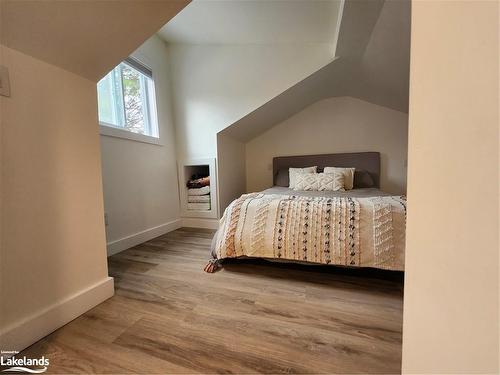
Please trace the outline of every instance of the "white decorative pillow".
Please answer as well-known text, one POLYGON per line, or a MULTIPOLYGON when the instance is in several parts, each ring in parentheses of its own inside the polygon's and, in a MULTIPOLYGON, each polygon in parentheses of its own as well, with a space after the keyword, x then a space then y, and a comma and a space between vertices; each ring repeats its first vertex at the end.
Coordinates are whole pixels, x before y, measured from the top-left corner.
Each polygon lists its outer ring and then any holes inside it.
POLYGON ((293 189, 295 188, 296 182, 296 176, 301 173, 308 174, 315 174, 317 171, 317 166, 312 166, 314 167, 298 168, 289 168, 289 187, 293 189))
POLYGON ((325 167, 324 169, 324 173, 342 173, 344 176, 344 187, 346 190, 350 190, 354 188, 353 187, 355 168, 332 167, 331 167, 325 167))
POLYGON ((294 190, 324 191, 344 191, 344 174, 340 173, 332 173, 328 174, 322 173, 315 174, 307 173, 301 173, 296 175, 296 184, 294 190))

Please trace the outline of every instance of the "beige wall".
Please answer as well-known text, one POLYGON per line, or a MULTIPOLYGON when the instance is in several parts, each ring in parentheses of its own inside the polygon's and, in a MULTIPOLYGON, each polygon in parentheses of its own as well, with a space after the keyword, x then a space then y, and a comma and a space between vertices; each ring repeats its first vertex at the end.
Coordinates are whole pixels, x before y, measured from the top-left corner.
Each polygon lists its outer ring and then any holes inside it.
MULTIPOLYGON (((11 98, 1 97, 1 167, 2 187, 1 204, 2 234, 0 250, 1 267, 0 274, 0 341, 21 323, 26 324, 72 297, 107 280, 107 273, 99 145, 96 102, 96 87, 94 82, 0 45, 1 63, 10 69, 11 98)), ((10 350, 23 348, 16 346, 28 342, 25 337, 14 336, 10 350)), ((47 321, 41 332, 57 328, 47 321)))
POLYGON ((148 237, 154 237, 174 227, 179 218, 179 198, 177 176, 175 133, 172 117, 170 85, 168 70, 169 59, 166 46, 160 38, 153 36, 132 55, 152 69, 156 93, 160 139, 161 145, 156 145, 107 136, 101 136, 102 164, 105 212, 108 216, 108 226, 106 227, 107 241, 113 248, 122 250, 124 246, 129 247, 135 236, 140 243, 148 239, 138 233, 154 229, 148 237))
POLYGON ((245 143, 239 141, 227 136, 219 134, 217 137, 217 150, 218 174, 219 182, 218 186, 219 194, 219 218, 223 215, 225 208, 236 198, 246 192, 246 171, 245 167, 246 163, 245 147, 245 143))
POLYGON ((381 189, 398 195, 406 191, 406 170, 408 118, 407 114, 349 97, 337 97, 322 100, 310 106, 250 141, 246 145, 246 169, 247 191, 258 191, 272 186, 272 158, 276 156, 317 154, 326 153, 372 151, 379 151, 381 155, 381 189))
POLYGON ((413 1, 412 18, 412 30, 408 196, 408 208, 405 295, 403 338, 403 372, 424 374, 435 373, 499 373, 499 211, 499 35, 499 3, 495 1, 413 1))

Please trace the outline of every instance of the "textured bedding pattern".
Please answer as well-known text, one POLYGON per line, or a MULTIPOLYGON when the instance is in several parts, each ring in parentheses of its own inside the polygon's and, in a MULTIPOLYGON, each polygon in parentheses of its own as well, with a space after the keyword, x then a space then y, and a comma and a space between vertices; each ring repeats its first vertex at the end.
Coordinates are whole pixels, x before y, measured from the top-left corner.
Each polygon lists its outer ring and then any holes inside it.
POLYGON ((354 189, 346 191, 306 191, 298 190, 298 191, 285 187, 274 186, 261 192, 261 193, 266 194, 271 194, 290 195, 310 197, 350 197, 354 198, 359 197, 369 197, 390 196, 390 194, 383 192, 376 188, 362 188, 354 189))
POLYGON ((403 197, 386 195, 377 189, 357 189, 346 192, 337 192, 295 191, 287 188, 275 187, 260 193, 247 194, 232 202, 225 212, 214 240, 213 256, 217 259, 244 257, 254 257, 362 267, 371 267, 394 270, 404 270, 404 254, 406 211, 406 202, 403 197))

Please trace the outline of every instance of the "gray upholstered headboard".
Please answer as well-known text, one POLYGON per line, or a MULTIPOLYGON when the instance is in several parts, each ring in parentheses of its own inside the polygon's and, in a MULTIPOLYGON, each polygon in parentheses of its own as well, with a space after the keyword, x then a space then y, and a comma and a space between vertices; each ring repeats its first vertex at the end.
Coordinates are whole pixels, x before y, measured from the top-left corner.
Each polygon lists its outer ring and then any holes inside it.
MULTIPOLYGON (((380 152, 359 152, 357 153, 346 153, 330 154, 310 155, 277 157, 273 158, 273 184, 276 185, 276 180, 279 170, 293 167, 300 168, 312 166, 318 166, 318 170, 321 172, 323 168, 328 166, 339 167, 354 167, 358 171, 368 172, 373 180, 375 187, 380 188, 380 152)), ((356 175, 355 177, 355 185, 356 183, 356 175)))

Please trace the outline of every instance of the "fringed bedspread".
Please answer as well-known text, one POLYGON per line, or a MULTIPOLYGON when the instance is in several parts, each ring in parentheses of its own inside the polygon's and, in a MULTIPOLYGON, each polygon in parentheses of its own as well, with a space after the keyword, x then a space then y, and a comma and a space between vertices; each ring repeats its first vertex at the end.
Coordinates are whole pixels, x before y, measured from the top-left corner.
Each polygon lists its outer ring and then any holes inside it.
POLYGON ((371 267, 394 270, 403 270, 406 214, 406 202, 403 196, 366 197, 311 197, 253 193, 244 195, 232 202, 225 212, 221 221, 215 244, 215 260, 205 269, 210 272, 217 268, 217 261, 225 258, 248 257, 268 258, 348 266, 371 267))

